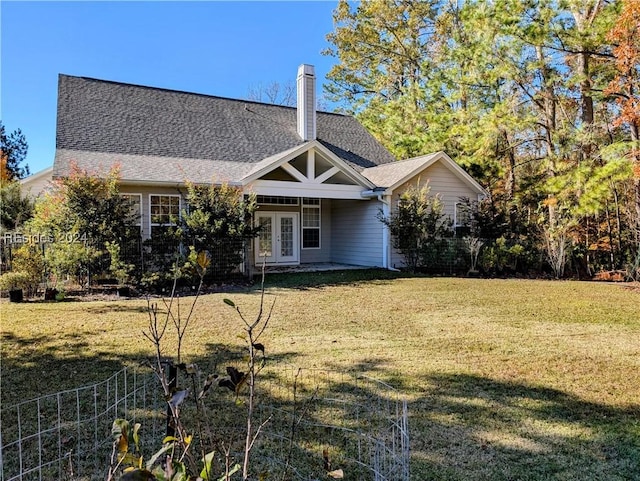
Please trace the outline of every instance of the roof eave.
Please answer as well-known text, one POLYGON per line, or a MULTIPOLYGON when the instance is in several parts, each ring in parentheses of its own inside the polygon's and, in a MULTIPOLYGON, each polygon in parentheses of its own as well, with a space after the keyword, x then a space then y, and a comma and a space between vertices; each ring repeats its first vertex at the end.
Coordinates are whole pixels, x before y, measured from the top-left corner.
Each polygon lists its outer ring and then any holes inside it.
POLYGON ((388 191, 393 191, 428 168, 429 167, 439 161, 442 161, 445 166, 455 175, 470 186, 478 193, 476 194, 488 195, 487 191, 471 176, 461 167, 454 161, 443 151, 440 151, 433 154, 429 154, 423 157, 428 157, 425 162, 387 188, 388 191))

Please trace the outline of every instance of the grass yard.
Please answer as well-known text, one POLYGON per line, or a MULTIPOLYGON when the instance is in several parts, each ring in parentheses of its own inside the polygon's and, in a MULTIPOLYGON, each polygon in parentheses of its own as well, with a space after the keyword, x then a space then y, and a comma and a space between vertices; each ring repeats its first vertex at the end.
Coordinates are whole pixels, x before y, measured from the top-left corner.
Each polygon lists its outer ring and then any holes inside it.
MULTIPOLYGON (((384 272, 358 271, 268 278, 268 299, 276 299, 274 314, 264 339, 268 356, 300 366, 362 371, 400 388, 409 397, 412 480, 640 480, 640 289, 625 285, 557 281, 442 278, 404 278, 384 272)), ((125 364, 133 364, 152 355, 151 345, 141 334, 148 321, 144 301, 2 304, 2 405, 104 379, 125 364)), ((260 299, 256 291, 207 295, 201 298, 183 349, 190 359, 199 362, 236 351, 242 326, 222 298, 229 297, 247 313, 254 313, 260 299)))

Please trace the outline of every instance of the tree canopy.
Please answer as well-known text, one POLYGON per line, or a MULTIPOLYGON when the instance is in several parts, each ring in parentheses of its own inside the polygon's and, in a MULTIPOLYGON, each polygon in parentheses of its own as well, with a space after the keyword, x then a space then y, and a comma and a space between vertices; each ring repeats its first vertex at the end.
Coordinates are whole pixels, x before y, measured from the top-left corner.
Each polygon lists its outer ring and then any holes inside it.
POLYGON ((325 53, 339 60, 329 72, 326 93, 344 109, 353 114, 400 160, 443 149, 490 191, 492 207, 506 213, 511 236, 537 237, 542 245, 552 232, 564 231, 571 244, 576 269, 619 268, 636 257, 640 244, 640 156, 638 147, 640 56, 640 6, 635 0, 498 0, 490 2, 468 0, 419 2, 392 0, 352 3, 341 0, 334 13, 335 30, 327 36, 331 46, 325 53))
POLYGON ((8 135, 2 122, 0 120, 0 181, 3 185, 7 181, 19 180, 30 174, 29 169, 27 165, 21 165, 24 161, 26 157, 28 149, 26 138, 20 129, 19 129, 8 135))

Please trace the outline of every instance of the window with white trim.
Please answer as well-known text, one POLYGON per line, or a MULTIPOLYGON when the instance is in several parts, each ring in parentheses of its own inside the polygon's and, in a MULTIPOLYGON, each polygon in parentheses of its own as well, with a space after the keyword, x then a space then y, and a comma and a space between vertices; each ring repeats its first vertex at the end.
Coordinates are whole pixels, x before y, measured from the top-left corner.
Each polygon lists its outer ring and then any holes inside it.
POLYGON ((162 195, 149 195, 150 225, 152 232, 154 227, 167 226, 174 226, 179 218, 180 214, 180 195, 172 195, 164 194, 162 195))
POLYGON ((321 214, 321 202, 319 198, 302 198, 302 249, 318 249, 322 246, 320 244, 321 214))
POLYGON ((134 222, 134 224, 140 227, 142 226, 142 194, 123 193, 119 195, 128 202, 134 222))

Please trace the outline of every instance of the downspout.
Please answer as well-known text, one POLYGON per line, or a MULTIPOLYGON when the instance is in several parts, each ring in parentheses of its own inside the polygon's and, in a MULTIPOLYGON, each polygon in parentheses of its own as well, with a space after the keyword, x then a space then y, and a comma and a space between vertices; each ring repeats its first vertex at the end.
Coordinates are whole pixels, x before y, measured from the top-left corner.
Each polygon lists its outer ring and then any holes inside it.
MULTIPOLYGON (((371 199, 376 198, 382 205, 382 213, 385 218, 389 217, 390 213, 391 195, 385 195, 385 188, 377 188, 373 190, 363 191, 361 194, 362 197, 371 199)), ((390 233, 387 225, 383 224, 382 239, 382 267, 394 271, 399 271, 390 265, 390 255, 391 251, 390 246, 390 233)))
MULTIPOLYGON (((383 243, 383 267, 388 269, 392 269, 390 265, 390 232, 388 226, 385 224, 383 224, 383 230, 382 235, 383 243)), ((388 218, 390 214, 390 196, 384 196, 380 193, 378 196, 378 201, 382 203, 382 208, 384 217, 388 218)))

